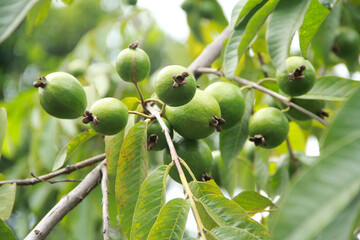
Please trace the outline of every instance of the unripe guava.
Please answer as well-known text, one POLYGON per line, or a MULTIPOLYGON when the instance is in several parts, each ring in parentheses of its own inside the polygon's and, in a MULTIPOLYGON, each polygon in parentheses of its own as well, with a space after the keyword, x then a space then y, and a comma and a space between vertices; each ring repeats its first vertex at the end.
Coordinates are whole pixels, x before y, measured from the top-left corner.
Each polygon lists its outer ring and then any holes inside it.
MULTIPOLYGON (((157 119, 153 119, 149 124, 147 128, 147 138, 148 150, 160 151, 166 148, 167 146, 166 138, 163 131, 161 126, 157 119)), ((172 139, 173 136, 173 130, 168 120, 164 118, 162 118, 165 124, 169 130, 169 133, 172 139)))
POLYGON ((172 65, 164 68, 160 71, 156 79, 155 84, 155 91, 157 95, 161 101, 170 106, 179 106, 183 105, 187 103, 194 97, 196 90, 197 86, 195 78, 191 72, 187 68, 180 66, 176 65, 172 65))
POLYGON ((165 110, 167 118, 175 131, 185 138, 190 139, 199 139, 207 137, 216 130, 221 131, 221 125, 223 125, 225 121, 221 117, 221 113, 219 105, 214 97, 207 93, 198 89, 193 99, 188 103, 184 105, 178 107, 174 107, 166 106, 165 110))
POLYGON ((310 61, 306 60, 303 57, 295 56, 293 57, 289 57, 286 61, 286 72, 277 71, 276 76, 277 81, 280 89, 286 94, 290 96, 299 96, 304 94, 308 92, 312 88, 314 84, 316 79, 316 75, 315 70, 310 61))
POLYGON ((83 120, 84 123, 90 123, 91 128, 92 128, 97 132, 104 135, 112 135, 116 134, 126 127, 128 119, 128 110, 125 104, 118 99, 109 97, 110 98, 104 98, 97 101, 93 104, 89 112, 85 112, 85 117, 83 120))
POLYGON ((222 82, 217 82, 208 86, 205 90, 205 92, 213 96, 217 101, 220 107, 221 111, 221 115, 227 122, 223 125, 223 129, 227 129, 233 127, 241 119, 245 109, 245 104, 244 97, 240 89, 235 85, 230 83, 222 82))
MULTIPOLYGON (((213 159, 211 151, 207 144, 202 140, 191 140, 180 137, 173 140, 174 145, 178 155, 187 163, 191 170, 194 174, 196 179, 200 181, 204 174, 209 174, 211 170, 212 164, 213 159)), ((173 166, 169 173, 172 179, 181 184, 181 181, 176 166, 173 166)), ((168 149, 164 152, 163 163, 167 164, 171 163, 172 159, 168 149)), ((185 168, 186 167, 181 166, 185 174, 186 178, 188 182, 193 181, 190 175, 185 168)))
POLYGON ((278 109, 271 107, 267 107, 259 110, 252 116, 249 122, 249 140, 254 142, 258 146, 265 148, 274 148, 280 145, 287 137, 289 130, 289 123, 284 113, 278 109))
POLYGON ((34 87, 39 88, 40 103, 44 110, 49 114, 53 116, 58 118, 69 119, 74 119, 80 117, 83 113, 86 108, 87 104, 87 100, 85 92, 82 86, 78 80, 70 74, 63 72, 56 72, 49 74, 45 77, 41 77, 39 81, 34 82, 34 87))
POLYGON ((130 82, 134 82, 134 83, 142 81, 146 78, 150 71, 150 60, 146 52, 138 48, 138 42, 135 42, 129 46, 129 48, 122 50, 117 57, 116 65, 117 71, 120 77, 125 81, 130 82))
MULTIPOLYGON (((326 114, 323 110, 325 104, 326 103, 322 100, 302 99, 292 99, 291 102, 292 102, 322 118, 324 117, 324 114, 326 114)), ((311 117, 301 112, 294 108, 290 108, 290 110, 286 112, 289 116, 297 120, 303 121, 312 119, 311 117)))

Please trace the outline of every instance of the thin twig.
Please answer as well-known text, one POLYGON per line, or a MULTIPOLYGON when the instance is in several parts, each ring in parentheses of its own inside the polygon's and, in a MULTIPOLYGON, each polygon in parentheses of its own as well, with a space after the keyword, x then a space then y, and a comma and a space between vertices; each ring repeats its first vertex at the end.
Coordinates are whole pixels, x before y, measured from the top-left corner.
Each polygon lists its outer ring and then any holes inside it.
POLYGON ((151 118, 151 116, 145 114, 135 111, 128 111, 129 114, 133 114, 141 116, 145 118, 151 118))
POLYGON ((295 156, 290 143, 289 138, 286 138, 287 147, 288 149, 291 160, 293 163, 295 167, 296 171, 298 171, 298 165, 297 160, 295 156))
POLYGON ((101 167, 102 180, 101 180, 102 200, 102 207, 103 211, 102 215, 103 219, 103 239, 105 240, 109 240, 109 214, 108 209, 109 203, 108 198, 109 192, 107 184, 108 178, 108 176, 106 164, 103 164, 101 167))
POLYGON ((193 195, 188 184, 184 173, 181 167, 180 163, 180 159, 177 153, 169 133, 169 130, 161 117, 160 113, 158 109, 147 105, 147 109, 149 110, 152 115, 154 115, 160 124, 165 135, 172 159, 178 171, 179 175, 180 178, 185 191, 186 199, 187 197, 190 201, 191 207, 193 211, 194 216, 197 223, 198 231, 199 235, 201 236, 203 240, 206 240, 205 232, 205 228, 202 222, 194 200, 195 197, 193 195))
POLYGON ((146 106, 143 96, 139 87, 137 83, 135 82, 133 82, 135 86, 141 101, 141 104, 144 110, 145 112, 146 110, 146 106))
POLYGON ((62 219, 66 215, 82 201, 99 183, 101 179, 101 167, 106 163, 105 159, 104 161, 90 172, 78 186, 74 188, 71 192, 64 196, 62 198, 46 215, 34 228, 26 237, 25 240, 36 240, 45 239, 46 237, 51 231, 62 219))
MULTIPOLYGON (((325 126, 328 126, 327 122, 315 114, 309 111, 290 101, 290 99, 282 95, 272 91, 254 82, 238 77, 234 76, 233 80, 239 83, 250 86, 255 89, 265 93, 279 100, 289 107, 292 107, 316 120, 325 126)), ((209 68, 198 68, 195 72, 214 74, 220 76, 224 76, 223 72, 217 69, 209 68)))
POLYGON ((265 71, 263 67, 265 66, 265 62, 264 61, 261 53, 260 52, 257 54, 260 64, 261 64, 263 73, 265 78, 268 78, 269 77, 269 73, 268 75, 267 71, 265 71))
POLYGON ((69 165, 65 167, 54 172, 49 173, 38 177, 36 178, 32 178, 17 180, 12 180, 0 181, 0 186, 6 184, 12 183, 16 183, 18 186, 23 185, 21 186, 28 185, 33 185, 46 180, 49 179, 59 176, 59 175, 68 174, 74 171, 94 164, 105 159, 105 154, 101 154, 101 155, 96 156, 83 161, 72 165, 69 165))
POLYGON ((29 174, 38 180, 42 182, 46 182, 51 184, 65 182, 80 182, 83 180, 79 179, 74 179, 76 180, 72 179, 56 180, 43 180, 38 177, 32 172, 29 174))

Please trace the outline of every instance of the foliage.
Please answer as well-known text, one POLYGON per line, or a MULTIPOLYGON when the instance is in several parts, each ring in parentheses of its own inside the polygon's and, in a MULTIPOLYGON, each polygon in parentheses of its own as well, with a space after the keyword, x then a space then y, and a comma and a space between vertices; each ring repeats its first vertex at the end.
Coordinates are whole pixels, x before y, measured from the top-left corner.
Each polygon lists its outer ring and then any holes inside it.
MULTIPOLYGON (((353 0, 238 0, 234 5, 230 19, 226 19, 220 0, 185 0, 181 6, 186 16, 190 33, 186 42, 171 37, 159 27, 152 12, 130 1, 90 0, 35 1, 5 0, 0 3, 0 107, 0 181, 40 176, 105 152, 109 181, 109 234, 112 239, 194 239, 198 234, 207 239, 359 239, 360 200, 359 125, 360 105, 359 62, 341 58, 337 53, 335 41, 339 27, 349 27, 360 34, 360 2, 353 0), (216 51, 209 44, 230 31, 216 56, 221 55, 211 64, 211 68, 191 69, 201 90, 214 82, 231 81, 241 88, 245 98, 245 111, 239 122, 232 127, 212 134, 204 139, 211 149, 214 160, 210 171, 203 174, 201 181, 188 178, 189 184, 179 170, 181 154, 178 159, 169 137, 167 142, 173 162, 163 166, 163 152, 148 151, 147 118, 166 117, 165 107, 155 94, 155 80, 160 70, 169 65, 189 66, 202 52, 211 55, 216 51), (295 98, 325 100, 325 111, 331 115, 325 122, 314 113, 308 121, 296 120, 287 115, 290 121, 288 138, 280 146, 270 149, 257 148, 249 140, 249 119, 255 112, 266 107, 277 107, 286 114, 291 99, 282 93, 274 79, 276 71, 284 71, 286 58, 296 55, 302 56, 314 65, 317 78, 311 90, 295 98), (116 135, 104 136, 95 132, 79 118, 74 120, 57 119, 49 115, 41 108, 38 93, 32 86, 33 81, 52 72, 67 71, 80 81, 87 95, 87 110, 99 99, 112 97, 122 100, 131 114, 125 128, 116 135), (122 81, 116 69, 116 55, 137 39, 151 61, 150 73, 143 81, 136 83, 122 81), (171 168, 181 178, 184 191, 175 196, 167 195, 176 183, 167 176, 171 168), (320 147, 312 146, 311 150, 318 150, 320 154, 311 154, 308 146, 315 138, 320 147), (188 213, 196 218, 196 226, 189 226, 188 213), (154 102, 151 107, 144 102, 154 102)), ((77 183, 39 183, 30 187, 0 182, 0 239, 23 239, 63 196, 73 190, 77 183)), ((60 222, 48 239, 101 239, 103 234, 102 225, 104 221, 100 203, 103 193, 98 187, 60 222)), ((60 176, 55 180, 84 179, 90 171, 86 168, 60 176)), ((222 119, 214 117, 216 125, 222 119)), ((168 134, 163 123, 163 134, 168 134)), ((181 161, 183 171, 187 166, 181 161)))

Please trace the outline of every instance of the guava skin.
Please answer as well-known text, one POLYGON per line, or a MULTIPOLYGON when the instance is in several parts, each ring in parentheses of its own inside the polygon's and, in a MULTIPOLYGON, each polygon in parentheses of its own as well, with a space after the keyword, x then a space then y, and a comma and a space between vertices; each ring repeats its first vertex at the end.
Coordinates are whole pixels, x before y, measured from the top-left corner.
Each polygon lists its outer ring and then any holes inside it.
MULTIPOLYGON (((157 119, 153 119, 149 124, 147 128, 147 138, 148 150, 156 151, 160 151, 166 148, 167 146, 166 138, 163 132, 160 124, 157 119), (149 149, 149 145, 152 143, 149 141, 149 137, 153 135, 156 135, 157 137, 157 141, 155 144, 151 145, 151 149, 149 149)), ((173 136, 173 130, 168 120, 164 118, 162 118, 162 119, 169 130, 169 133, 172 139, 173 136)))
POLYGON ((149 57, 146 52, 141 49, 137 48, 133 49, 134 48, 128 48, 121 51, 117 57, 116 66, 117 71, 119 75, 124 81, 137 83, 145 79, 148 75, 150 71, 150 61, 149 57))
MULTIPOLYGON (((292 102, 319 116, 321 117, 321 114, 322 110, 325 106, 325 101, 321 100, 301 99, 292 99, 291 102, 292 102)), ((290 110, 286 112, 289 116, 297 120, 304 121, 313 119, 311 117, 299 111, 294 108, 290 108, 290 110)))
POLYGON ((166 106, 165 110, 166 116, 174 130, 178 132, 182 137, 189 139, 199 139, 207 137, 215 131, 215 127, 211 126, 210 124, 212 120, 213 116, 221 117, 220 107, 215 98, 209 94, 201 90, 197 90, 195 95, 193 99, 188 103, 179 107, 166 106))
MULTIPOLYGON (((178 155, 185 161, 190 168, 194 175, 197 180, 201 181, 204 173, 209 174, 211 170, 212 164, 213 159, 211 151, 207 144, 202 140, 190 140, 179 137, 175 139, 174 138, 173 142, 178 155)), ((176 167, 174 165, 170 170, 169 174, 172 179, 181 184, 181 181, 176 167)), ((172 160, 169 149, 164 152, 163 160, 164 164, 170 164, 172 160)), ((188 182, 193 181, 190 175, 187 171, 185 167, 182 167, 185 175, 188 182)))
POLYGON ((104 98, 97 101, 93 104, 90 110, 94 118, 96 118, 97 123, 90 122, 90 126, 97 132, 104 135, 112 135, 116 134, 126 127, 128 119, 128 110, 125 104, 118 99, 109 97, 110 98, 104 98))
POLYGON ((208 93, 214 97, 217 101, 220 107, 221 111, 221 115, 227 122, 223 125, 223 129, 228 129, 234 126, 238 122, 240 121, 242 117, 245 110, 245 102, 244 97, 240 89, 235 85, 230 83, 224 82, 217 82, 208 86, 204 91, 208 93))
POLYGON ((277 70, 276 75, 277 82, 281 91, 290 96, 299 96, 304 94, 308 92, 312 88, 314 84, 316 79, 316 75, 315 70, 310 61, 306 60, 302 57, 297 56, 293 56, 286 60, 286 72, 281 72, 277 70), (302 72, 303 78, 298 78, 290 80, 289 74, 293 74, 295 70, 300 68, 301 66, 305 66, 305 70, 302 72))
POLYGON ((177 65, 171 65, 162 69, 159 73, 155 81, 155 90, 156 94, 159 98, 162 101, 166 104, 170 106, 179 106, 183 105, 187 103, 194 97, 197 87, 196 81, 194 76, 187 68, 177 65), (186 83, 175 87, 173 86, 174 82, 173 76, 178 76, 183 74, 186 71, 189 75, 185 77, 186 83))
POLYGON ((70 74, 63 72, 56 72, 49 74, 45 77, 46 81, 46 85, 43 87, 39 87, 40 104, 47 113, 55 117, 65 119, 74 119, 82 116, 85 109, 87 105, 87 99, 86 94, 82 86, 78 80, 70 74))
POLYGON ((257 135, 261 135, 264 139, 266 141, 266 145, 260 144, 261 147, 271 149, 269 148, 274 148, 280 145, 287 137, 289 130, 289 124, 288 120, 283 112, 276 108, 270 107, 266 107, 268 108, 263 108, 257 111, 251 118, 249 122, 249 133, 250 137, 254 137, 257 135))

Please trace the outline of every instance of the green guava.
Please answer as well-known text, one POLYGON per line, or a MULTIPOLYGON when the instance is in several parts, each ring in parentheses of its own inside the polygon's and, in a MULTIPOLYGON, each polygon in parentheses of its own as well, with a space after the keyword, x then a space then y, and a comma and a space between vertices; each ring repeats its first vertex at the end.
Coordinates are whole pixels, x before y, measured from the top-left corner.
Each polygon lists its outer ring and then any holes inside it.
POLYGON ((296 56, 292 56, 294 57, 289 57, 286 61, 286 72, 281 72, 277 70, 276 75, 277 82, 281 91, 290 96, 299 96, 304 94, 308 92, 312 88, 314 84, 316 79, 316 75, 315 70, 310 61, 306 60, 302 57, 296 56))
POLYGON ((221 113, 219 105, 214 97, 207 93, 198 89, 193 99, 188 103, 184 105, 178 107, 174 107, 166 106, 165 110, 166 116, 174 130, 178 132, 182 137, 189 139, 198 139, 205 138, 211 134, 216 130, 221 131, 221 126, 224 121, 221 117, 221 113))
POLYGON ((74 119, 82 116, 85 109, 87 105, 87 99, 86 94, 82 86, 78 80, 70 74, 63 72, 56 72, 49 74, 45 77, 41 77, 39 80, 34 82, 34 87, 39 88, 40 103, 44 110, 49 114, 53 116, 58 118, 69 119, 74 119))
MULTIPOLYGON (((153 119, 149 124, 147 128, 147 138, 148 150, 160 151, 166 148, 167 146, 166 138, 163 132, 160 124, 157 119, 153 119)), ((173 137, 173 130, 168 120, 164 118, 162 118, 169 131, 171 138, 173 137)))
POLYGON ((213 96, 217 101, 220 107, 221 111, 221 116, 225 119, 226 123, 223 125, 223 129, 227 129, 233 127, 241 119, 245 109, 245 102, 244 97, 239 87, 233 84, 224 82, 217 82, 208 86, 205 90, 205 92, 213 96))
MULTIPOLYGON (((204 174, 209 174, 211 170, 212 164, 213 159, 211 151, 207 144, 202 140, 191 140, 178 137, 173 140, 175 148, 179 157, 183 159, 187 164, 190 168, 194 175, 197 180, 201 181, 204 174)), ((181 184, 181 181, 176 166, 173 166, 170 171, 169 174, 172 179, 181 184)), ((168 149, 164 152, 163 163, 167 164, 171 163, 172 159, 168 149)), ((182 166, 185 175, 188 182, 192 181, 191 175, 187 172, 186 168, 182 166)))
POLYGON ((166 104, 170 106, 179 106, 183 105, 187 103, 194 97, 197 87, 195 78, 191 72, 186 68, 181 66, 175 65, 171 65, 162 69, 159 73, 155 81, 155 91, 160 100, 166 104))
POLYGON ((150 60, 148 55, 142 49, 138 48, 138 42, 134 42, 128 48, 121 51, 117 57, 116 65, 117 71, 119 75, 124 81, 137 83, 145 79, 148 75, 150 71, 150 60))
POLYGON ((289 123, 284 113, 278 109, 271 107, 267 107, 259 110, 252 116, 249 122, 249 140, 254 142, 256 146, 260 146, 264 148, 274 148, 280 145, 287 137, 289 130, 289 123))
MULTIPOLYGON (((325 101, 321 100, 303 99, 292 99, 291 102, 292 102, 322 118, 324 117, 324 113, 323 109, 325 106, 325 101)), ((286 112, 289 116, 297 120, 303 121, 312 119, 311 117, 301 112, 294 108, 290 108, 290 110, 286 112)))

